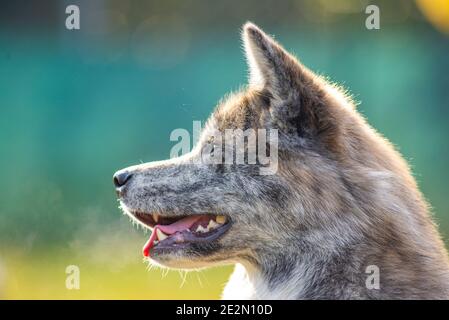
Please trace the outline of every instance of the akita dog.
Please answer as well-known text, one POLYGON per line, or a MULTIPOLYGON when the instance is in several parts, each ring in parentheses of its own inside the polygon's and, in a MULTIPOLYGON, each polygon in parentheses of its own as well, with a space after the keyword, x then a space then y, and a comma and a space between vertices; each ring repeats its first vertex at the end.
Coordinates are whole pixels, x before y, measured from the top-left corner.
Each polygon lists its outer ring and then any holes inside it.
MULTIPOLYGON (((113 177, 123 212, 153 231, 143 254, 160 265, 172 268, 198 268, 221 264, 236 264, 236 268, 224 291, 223 298, 286 299, 444 299, 449 298, 449 266, 447 252, 429 213, 428 206, 420 192, 407 164, 390 143, 373 129, 356 110, 353 102, 339 88, 313 73, 255 25, 248 23, 243 26, 243 40, 250 71, 249 86, 220 103, 208 121, 195 148, 189 153, 177 158, 134 166, 118 171, 113 177), (276 172, 262 175, 259 169, 268 166, 257 159, 253 164, 220 163, 203 161, 224 146, 213 138, 229 129, 240 130, 256 129, 276 130, 277 145, 267 145, 267 151, 277 153, 276 172)), ((223 144, 233 146, 232 137, 223 144)), ((244 150, 251 148, 249 138, 244 150)))

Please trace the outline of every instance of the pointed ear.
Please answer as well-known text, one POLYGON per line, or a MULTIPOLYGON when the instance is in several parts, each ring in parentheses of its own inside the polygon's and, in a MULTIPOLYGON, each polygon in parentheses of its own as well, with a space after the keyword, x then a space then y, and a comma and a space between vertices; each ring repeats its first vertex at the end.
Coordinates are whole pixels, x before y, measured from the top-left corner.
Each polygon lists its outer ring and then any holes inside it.
POLYGON ((250 86, 257 86, 264 91, 268 91, 273 98, 270 106, 271 126, 282 129, 288 136, 318 136, 327 141, 335 140, 337 129, 337 123, 329 96, 326 82, 300 63, 296 58, 291 55, 269 36, 252 23, 246 23, 243 28, 243 40, 250 71, 250 86))
POLYGON ((290 92, 292 87, 297 88, 297 81, 301 71, 301 66, 297 60, 287 52, 274 40, 255 25, 249 22, 244 25, 242 35, 246 57, 249 66, 250 80, 249 78, 250 85, 262 87, 269 90, 273 95, 281 98, 290 92))

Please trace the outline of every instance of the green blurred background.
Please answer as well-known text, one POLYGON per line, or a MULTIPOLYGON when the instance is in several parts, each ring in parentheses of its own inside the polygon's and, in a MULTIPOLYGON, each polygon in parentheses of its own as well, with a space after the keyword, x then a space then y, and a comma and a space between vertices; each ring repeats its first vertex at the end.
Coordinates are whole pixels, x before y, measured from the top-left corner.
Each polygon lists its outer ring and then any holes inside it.
POLYGON ((0 5, 0 222, 0 298, 42 299, 47 298, 161 298, 218 298, 232 268, 226 267, 185 274, 175 271, 147 270, 139 252, 148 235, 134 227, 119 211, 112 184, 112 174, 118 169, 137 163, 167 158, 174 143, 169 140, 170 132, 177 127, 192 130, 192 120, 205 120, 222 95, 246 82, 246 68, 240 41, 240 27, 248 19, 258 24, 296 54, 310 68, 345 86, 361 104, 359 108, 372 124, 394 143, 412 165, 421 189, 434 208, 434 214, 446 242, 449 238, 448 164, 449 160, 449 0, 361 1, 294 0, 284 1, 105 1, 2 1, 0 5), (365 8, 369 3, 378 4, 381 15, 381 30, 368 31, 365 27, 365 8), (65 28, 65 7, 70 4, 78 4, 81 11, 81 30, 70 31, 65 28), (81 274, 81 290, 67 290, 65 268, 69 265, 79 265, 81 274))

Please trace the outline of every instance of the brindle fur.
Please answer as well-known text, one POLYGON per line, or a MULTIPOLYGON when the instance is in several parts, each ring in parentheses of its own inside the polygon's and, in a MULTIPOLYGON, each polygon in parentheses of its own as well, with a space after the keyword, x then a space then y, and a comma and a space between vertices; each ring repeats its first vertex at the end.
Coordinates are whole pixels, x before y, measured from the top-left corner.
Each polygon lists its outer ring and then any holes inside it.
POLYGON ((223 237, 213 243, 196 245, 181 251, 154 255, 151 259, 162 265, 175 268, 197 268, 220 264, 236 264, 236 269, 224 291, 223 298, 326 299, 447 299, 449 295, 449 267, 447 253, 429 213, 428 207, 419 190, 407 164, 390 143, 372 128, 356 110, 353 102, 341 90, 310 71, 255 25, 248 23, 243 28, 243 40, 251 74, 249 85, 221 102, 207 123, 198 143, 192 152, 179 158, 140 165, 124 169, 134 173, 121 196, 122 207, 126 213, 135 210, 173 215, 204 213, 226 214, 232 221, 232 227, 223 237), (279 166, 276 175, 258 175, 257 165, 218 165, 198 163, 201 151, 208 143, 213 131, 234 128, 279 129, 279 166), (380 289, 368 289, 366 267, 377 265, 380 271, 380 289))

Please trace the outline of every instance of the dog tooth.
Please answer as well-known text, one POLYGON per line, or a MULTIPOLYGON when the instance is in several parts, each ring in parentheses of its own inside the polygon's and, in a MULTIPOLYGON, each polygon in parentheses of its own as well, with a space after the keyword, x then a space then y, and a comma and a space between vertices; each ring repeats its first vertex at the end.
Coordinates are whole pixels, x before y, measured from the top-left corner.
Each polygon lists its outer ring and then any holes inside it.
POLYGON ((160 229, 156 229, 157 236, 159 241, 161 241, 167 238, 167 235, 163 233, 160 229))
POLYGON ((157 213, 153 213, 152 215, 153 219, 157 224, 159 216, 157 213))
POLYGON ((220 225, 213 220, 210 220, 208 225, 207 228, 210 229, 214 229, 218 227, 220 225))
POLYGON ((201 233, 205 233, 209 231, 208 228, 204 228, 202 225, 198 225, 198 226, 195 232, 201 233))
POLYGON ((224 224, 225 223, 227 219, 226 216, 220 215, 218 215, 215 220, 216 220, 216 222, 220 224, 224 224))

